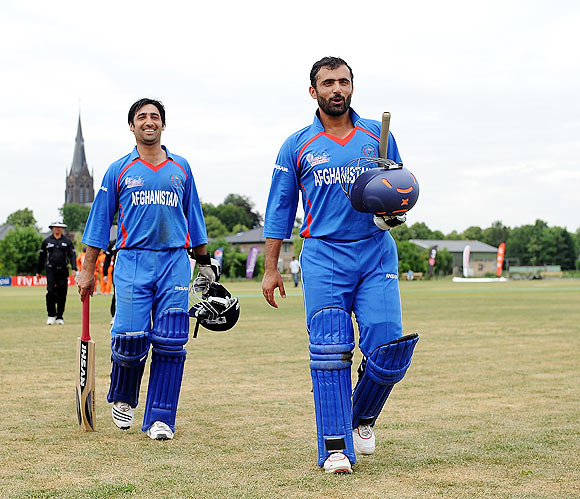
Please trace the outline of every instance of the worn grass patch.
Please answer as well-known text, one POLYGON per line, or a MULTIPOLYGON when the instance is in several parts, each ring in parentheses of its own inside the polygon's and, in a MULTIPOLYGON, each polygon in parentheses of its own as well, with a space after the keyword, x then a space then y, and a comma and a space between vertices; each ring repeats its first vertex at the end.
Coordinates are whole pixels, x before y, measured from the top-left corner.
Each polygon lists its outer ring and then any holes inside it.
MULTIPOLYGON (((360 458, 352 476, 326 476, 315 464, 316 442, 302 297, 292 288, 278 311, 270 308, 262 298, 258 282, 226 284, 242 303, 242 317, 233 331, 219 334, 201 330, 198 338, 189 342, 175 440, 168 442, 150 442, 136 426, 125 433, 114 428, 106 398, 110 368, 108 297, 96 296, 92 302, 92 334, 97 346, 97 433, 85 433, 77 428, 74 404, 74 348, 80 329, 80 302, 71 287, 64 327, 45 326, 43 289, 0 288, 0 468, 0 497, 344 497, 510 497, 543 498, 580 496, 580 422, 578 417, 580 394, 580 284, 577 280, 495 283, 401 282, 405 332, 418 331, 422 335, 406 378, 395 388, 377 425, 377 451, 373 456, 360 458)), ((136 410, 138 422, 142 416, 143 404, 136 410)))

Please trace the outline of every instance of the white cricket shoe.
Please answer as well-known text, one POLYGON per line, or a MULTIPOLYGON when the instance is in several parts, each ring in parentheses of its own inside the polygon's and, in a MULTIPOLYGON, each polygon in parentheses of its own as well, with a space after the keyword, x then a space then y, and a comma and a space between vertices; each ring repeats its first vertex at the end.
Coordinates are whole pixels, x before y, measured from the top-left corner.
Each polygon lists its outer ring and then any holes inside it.
POLYGON ((47 325, 51 325, 55 324, 55 322, 56 318, 54 317, 50 317, 50 315, 47 319, 46 323, 47 325))
POLYGON ((370 455, 374 453, 375 449, 375 437, 373 429, 371 425, 361 425, 353 430, 353 438, 354 448, 357 453, 364 455, 370 455))
POLYGON ((146 432, 147 436, 154 440, 169 440, 173 439, 174 434, 173 432, 166 423, 160 421, 156 421, 146 432))
POLYGON ((128 430, 131 426, 133 422, 134 418, 134 410, 128 403, 122 402, 114 402, 112 409, 112 419, 116 426, 122 430, 128 430))
POLYGON ((323 464, 323 468, 325 473, 348 474, 352 473, 352 468, 351 464, 349 460, 343 453, 339 452, 335 452, 330 454, 323 464))
POLYGON ((64 320, 62 319, 56 319, 55 324, 58 325, 64 325, 64 320))

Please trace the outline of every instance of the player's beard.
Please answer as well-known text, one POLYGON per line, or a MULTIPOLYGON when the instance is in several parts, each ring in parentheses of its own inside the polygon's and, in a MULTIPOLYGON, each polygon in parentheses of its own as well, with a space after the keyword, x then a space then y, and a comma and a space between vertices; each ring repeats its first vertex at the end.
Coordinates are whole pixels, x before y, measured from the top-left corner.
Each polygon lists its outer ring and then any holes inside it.
POLYGON ((333 96, 329 99, 325 99, 317 93, 317 101, 320 108, 327 114, 331 116, 340 116, 347 112, 350 107, 351 99, 351 95, 344 97, 340 104, 336 104, 331 101, 337 96, 333 96))

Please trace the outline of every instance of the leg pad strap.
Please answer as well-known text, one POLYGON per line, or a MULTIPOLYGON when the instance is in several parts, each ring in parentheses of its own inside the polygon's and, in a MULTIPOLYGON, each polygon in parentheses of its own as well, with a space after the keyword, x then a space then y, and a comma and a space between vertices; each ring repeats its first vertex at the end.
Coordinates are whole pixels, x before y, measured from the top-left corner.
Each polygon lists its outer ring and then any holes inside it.
POLYGON ((416 334, 411 334, 376 348, 366 360, 361 369, 362 373, 353 393, 353 418, 352 425, 354 429, 361 424, 374 424, 384 405, 395 383, 399 382, 404 376, 410 364, 414 348, 420 337, 416 334))

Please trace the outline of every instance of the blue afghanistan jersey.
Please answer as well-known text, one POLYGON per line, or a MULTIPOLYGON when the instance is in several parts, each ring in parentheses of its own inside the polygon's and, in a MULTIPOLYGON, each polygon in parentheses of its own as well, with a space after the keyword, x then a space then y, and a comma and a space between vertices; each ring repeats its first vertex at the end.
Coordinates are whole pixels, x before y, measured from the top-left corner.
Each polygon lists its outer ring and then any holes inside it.
MULTIPOLYGON (((354 128, 348 136, 342 139, 327 134, 316 113, 313 124, 291 135, 282 146, 274 168, 264 224, 264 237, 282 239, 291 237, 300 191, 305 217, 300 232, 301 237, 313 237, 347 241, 361 240, 379 231, 374 223, 372 214, 361 213, 355 210, 341 188, 341 180, 348 178, 351 184, 363 170, 344 167, 348 162, 356 158, 377 157, 381 125, 378 121, 362 119, 351 108, 350 113, 354 128)), ((389 133, 387 156, 398 164, 401 160, 394 137, 389 133)))
POLYGON ((136 146, 132 152, 112 164, 105 173, 102 184, 95 198, 82 239, 84 244, 105 249, 109 243, 110 229, 114 215, 118 211, 117 249, 134 248, 153 250, 163 250, 182 247, 193 247, 207 243, 207 235, 202 211, 191 169, 185 158, 172 154, 163 146, 168 158, 159 165, 155 166, 141 159, 136 146))

